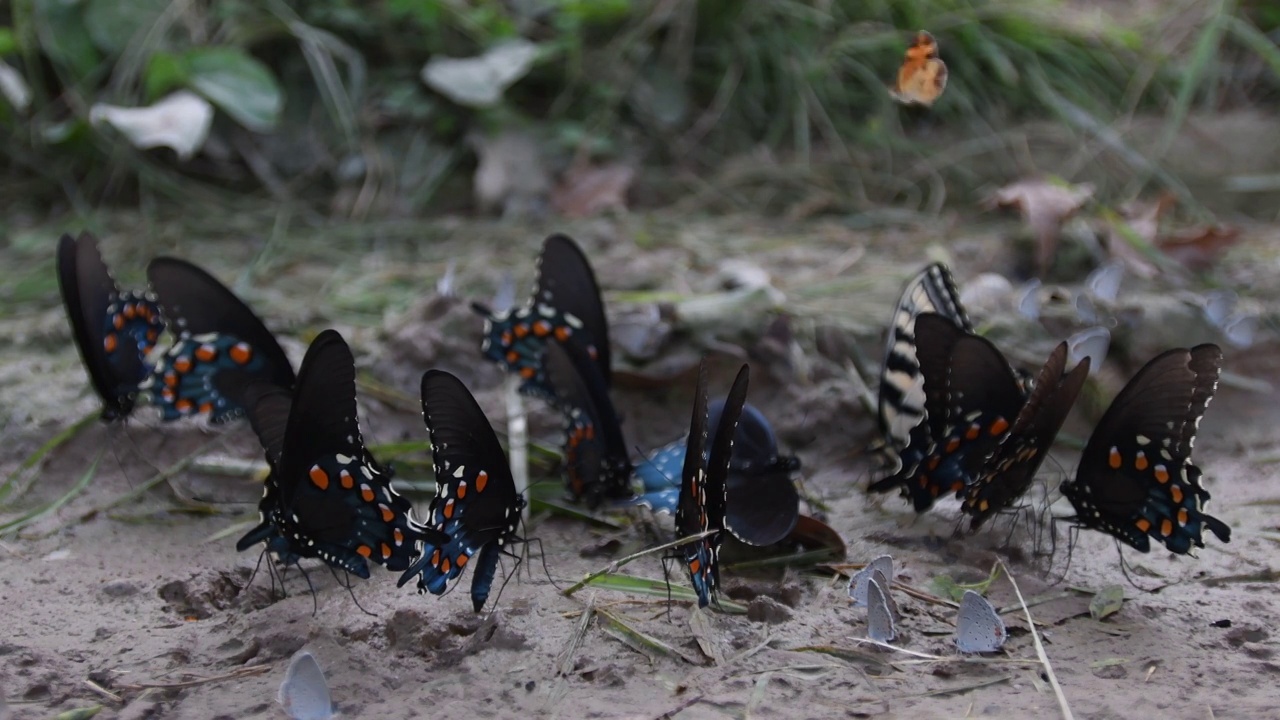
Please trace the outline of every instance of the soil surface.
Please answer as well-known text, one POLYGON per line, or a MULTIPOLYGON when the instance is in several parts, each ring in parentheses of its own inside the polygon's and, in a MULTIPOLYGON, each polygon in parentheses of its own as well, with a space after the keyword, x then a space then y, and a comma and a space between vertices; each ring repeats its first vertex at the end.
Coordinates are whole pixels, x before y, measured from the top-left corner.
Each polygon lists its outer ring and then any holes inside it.
MULTIPOLYGON (((864 448, 876 438, 856 366, 874 374, 891 308, 903 280, 932 257, 946 258, 966 290, 982 272, 1011 273, 1013 224, 857 229, 833 221, 790 225, 755 220, 687 221, 635 216, 551 228, 446 222, 314 244, 303 231, 269 241, 188 238, 160 229, 149 243, 124 246, 128 222, 103 233, 105 253, 123 280, 138 280, 149 254, 170 253, 198 262, 234 286, 280 334, 296 362, 316 331, 335 326, 351 341, 362 375, 399 395, 362 392, 362 428, 369 444, 427 439, 415 407, 419 376, 432 365, 456 372, 470 385, 499 431, 507 427, 502 377, 478 355, 481 323, 466 303, 491 299, 505 269, 526 293, 542 236, 563 229, 584 245, 604 288, 621 365, 615 398, 631 445, 647 449, 680 436, 687 427, 693 367, 702 352, 714 354, 713 392, 725 393, 738 361, 754 365, 750 398, 773 421, 785 448, 801 457, 806 508, 843 536, 850 564, 890 552, 896 559, 900 646, 933 659, 865 646, 865 612, 851 607, 843 580, 829 567, 724 571, 725 598, 749 607, 750 613, 698 612, 685 603, 588 588, 568 598, 559 591, 610 560, 669 539, 670 518, 612 528, 536 509, 526 532, 542 544, 485 614, 474 614, 465 588, 438 598, 395 587, 395 575, 378 570, 349 589, 321 566, 287 574, 282 600, 257 552, 235 553, 235 540, 255 518, 260 486, 228 461, 262 459, 246 423, 216 429, 154 422, 144 407, 127 426, 90 425, 43 463, 28 490, 5 510, 7 518, 67 493, 98 460, 88 488, 17 535, 0 538, 0 693, 15 718, 44 718, 101 703, 99 718, 284 718, 275 696, 292 654, 305 647, 320 660, 341 717, 391 718, 1054 717, 1060 714, 1013 587, 1001 576, 988 590, 1011 630, 1004 651, 979 662, 961 660, 952 641, 955 607, 932 599, 931 580, 943 572, 964 583, 986 579, 998 558, 1007 562, 1029 604, 1053 670, 1077 718, 1275 718, 1280 617, 1275 570, 1277 476, 1280 364, 1274 331, 1265 321, 1249 350, 1227 346, 1191 305, 1202 281, 1127 278, 1117 309, 1113 355, 1075 412, 1041 478, 1051 490, 1074 468, 1077 448, 1115 390, 1158 349, 1210 341, 1225 344, 1227 377, 1202 422, 1195 453, 1213 497, 1206 509, 1234 528, 1229 545, 1209 537, 1197 558, 1118 551, 1109 537, 1082 531, 1072 546, 1060 523, 1053 557, 1040 556, 1052 528, 996 523, 976 534, 960 531, 954 503, 918 517, 897 496, 867 496, 863 489, 879 468, 864 448), (112 509, 94 512, 210 442, 194 467, 112 509), (1127 591, 1122 610, 1100 622, 1089 617, 1089 592, 1115 583, 1127 591), (666 651, 638 643, 609 618, 666 643, 666 651), (433 296, 451 264, 456 301, 433 296), (771 289, 726 291, 726 282, 766 282, 771 289)), ((95 406, 51 280, 55 233, 45 243, 3 251, 49 286, 3 313, 0 382, 4 473, 95 406)), ((1058 340, 1082 326, 1061 298, 1048 293, 1043 321, 1025 321, 999 288, 973 301, 969 311, 1015 361, 1030 368, 1058 340)), ((1275 229, 1260 226, 1216 269, 1216 281, 1233 287, 1268 318, 1274 313, 1275 229)), ((529 400, 531 439, 556 448, 560 420, 529 400)), ((426 481, 425 452, 395 459, 402 479, 426 481)), ((624 567, 625 574, 662 577, 656 555, 624 567)), ((1085 272, 1064 271, 1068 287, 1078 287, 1085 272)), ((559 482, 535 463, 535 481, 559 482)))

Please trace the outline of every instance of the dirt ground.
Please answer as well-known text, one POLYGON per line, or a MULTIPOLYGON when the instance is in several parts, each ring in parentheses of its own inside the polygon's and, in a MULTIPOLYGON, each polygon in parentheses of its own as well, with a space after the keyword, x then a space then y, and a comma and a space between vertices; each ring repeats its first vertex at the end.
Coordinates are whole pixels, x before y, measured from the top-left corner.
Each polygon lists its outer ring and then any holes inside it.
MULTIPOLYGON (((924 591, 940 572, 971 582, 986 577, 996 557, 1009 562, 1039 627, 1052 668, 1078 718, 1274 718, 1280 705, 1275 553, 1279 405, 1273 404, 1280 368, 1275 335, 1265 323, 1253 349, 1224 348, 1229 372, 1202 425, 1195 453, 1213 497, 1207 509, 1234 528, 1230 545, 1210 540, 1198 559, 1124 551, 1139 584, 1165 588, 1148 594, 1126 583, 1113 542, 1095 533, 1081 533, 1064 578, 1064 535, 1048 574, 1023 532, 956 533, 956 507, 947 504, 918 519, 897 496, 869 497, 862 490, 876 466, 862 450, 873 437, 874 418, 861 406, 850 358, 880 358, 881 333, 902 280, 929 257, 948 256, 962 287, 983 271, 1005 271, 1012 225, 855 230, 834 221, 792 226, 745 219, 695 222, 636 216, 551 228, 439 223, 408 234, 372 235, 341 249, 307 243, 304 230, 267 254, 259 241, 181 239, 161 230, 152 245, 120 248, 125 222, 103 244, 122 276, 139 277, 147 253, 171 252, 203 264, 237 285, 300 360, 304 338, 330 325, 345 332, 368 376, 411 396, 423 371, 435 364, 462 375, 500 430, 506 427, 500 374, 478 355, 480 324, 464 301, 491 297, 498 269, 510 269, 523 296, 542 236, 560 228, 579 238, 597 268, 620 343, 646 359, 614 394, 631 444, 647 448, 677 437, 687 425, 691 382, 680 374, 707 347, 719 353, 714 389, 727 389, 735 354, 753 362, 752 396, 804 464, 803 486, 818 513, 845 539, 850 563, 893 553, 900 583, 924 591), (732 259, 766 271, 778 296, 714 303, 732 259), (1128 598, 1119 613, 1101 622, 1089 618, 1087 589, 1124 584, 1128 598), (759 340, 779 307, 791 312, 796 348, 759 340), (453 258, 461 303, 426 298, 453 258)), ((14 512, 63 494, 102 456, 88 490, 17 536, 0 538, 0 691, 15 718, 42 718, 100 703, 99 718, 283 718, 275 696, 292 653, 306 647, 321 662, 341 717, 517 717, 603 718, 1052 717, 1059 713, 1010 585, 998 579, 989 592, 1012 630, 1003 654, 980 662, 960 662, 950 638, 955 609, 894 591, 903 616, 898 646, 947 658, 939 662, 858 645, 866 620, 831 573, 809 569, 759 574, 725 570, 726 596, 754 608, 749 616, 712 612, 694 621, 689 605, 589 589, 565 598, 533 560, 502 592, 495 611, 477 617, 464 590, 438 598, 395 587, 395 575, 381 571, 349 592, 322 568, 310 571, 315 597, 296 573, 287 577, 288 598, 275 599, 256 552, 236 553, 233 546, 260 492, 251 481, 191 469, 123 507, 87 515, 216 436, 199 427, 150 423, 145 408, 127 428, 92 425, 46 463, 14 512), (631 644, 598 613, 581 629, 587 602, 671 646, 672 654, 631 644)), ((0 377, 4 472, 94 406, 53 289, 46 302, 13 307, 3 320, 0 377)), ((612 529, 536 512, 528 534, 541 539, 547 570, 559 589, 654 540, 639 528, 612 529)), ((1222 340, 1173 308, 1128 318, 1118 335, 1121 350, 1098 385, 1111 391, 1161 346, 1222 340)), ((1256 227, 1220 269, 1219 278, 1273 313, 1274 228, 1256 227)), ((419 417, 366 395, 360 399, 366 442, 426 439, 419 417)), ((1029 329, 1011 321, 1011 356, 1041 359, 1066 326, 1046 322, 1029 329)), ((218 454, 248 460, 260 457, 246 424, 226 429, 218 454)), ((1169 284, 1128 279, 1123 296, 1140 308, 1175 294, 1169 284)), ((532 438, 554 447, 559 421, 530 402, 532 438)), ((1040 474, 1052 488, 1075 464, 1071 449, 1061 446, 1040 474)), ((1083 440, 1097 411, 1085 401, 1065 432, 1083 440)), ((622 572, 660 578, 659 561, 647 557, 622 572)), ((970 309, 981 324, 999 327, 999 313, 970 309)), ((33 272, 49 272, 56 234, 48 234, 48 261, 33 272)))

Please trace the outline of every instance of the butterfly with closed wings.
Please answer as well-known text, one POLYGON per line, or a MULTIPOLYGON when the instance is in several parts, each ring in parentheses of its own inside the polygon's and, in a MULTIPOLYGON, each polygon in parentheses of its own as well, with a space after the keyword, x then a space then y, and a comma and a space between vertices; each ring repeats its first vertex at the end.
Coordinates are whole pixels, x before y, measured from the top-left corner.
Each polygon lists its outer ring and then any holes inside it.
POLYGON ((1005 436, 1024 403, 1023 391, 1016 374, 1000 352, 990 341, 964 330, 947 317, 934 313, 921 313, 914 319, 916 368, 922 381, 924 421, 912 430, 913 439, 903 455, 904 464, 897 473, 872 485, 870 490, 883 491, 899 486, 910 499, 916 512, 925 512, 944 494, 960 495, 977 475, 987 458, 1005 436))
MULTIPOLYGON (((783 540, 797 524, 799 513, 799 496, 791 475, 801 467, 799 457, 779 454, 777 436, 764 414, 749 402, 743 407, 735 434, 727 482, 727 501, 724 528, 737 539, 749 545, 766 546, 783 540)), ((688 439, 682 438, 658 449, 636 467, 635 477, 642 482, 643 491, 626 504, 644 506, 658 513, 674 513, 680 493, 679 471, 684 462, 688 439)), ((708 427, 717 430, 725 403, 723 399, 710 402, 708 427)))
POLYGON ((521 392, 542 397, 554 402, 556 389, 550 381, 543 363, 543 349, 550 342, 570 343, 578 347, 597 368, 606 391, 611 385, 611 363, 608 326, 599 288, 593 271, 582 249, 569 237, 556 233, 545 240, 537 262, 537 276, 532 297, 525 305, 509 310, 495 312, 477 303, 472 308, 485 317, 482 354, 522 378, 521 392))
POLYGON ((1202 536, 1205 527, 1225 543, 1230 541, 1230 526, 1202 511, 1210 495, 1201 482, 1202 471, 1190 459, 1201 418, 1214 394, 1221 370, 1222 352, 1216 345, 1206 344, 1189 349, 1179 348, 1164 352, 1147 363, 1121 390, 1096 426, 1085 447, 1074 481, 1064 482, 1060 489, 1076 510, 1075 517, 1067 519, 1082 527, 1107 533, 1142 552, 1149 552, 1152 537, 1176 554, 1189 554, 1194 547, 1204 547, 1202 536))
POLYGON ((260 524, 241 538, 236 547, 241 551, 262 542, 286 566, 304 558, 318 558, 332 567, 365 579, 369 578, 368 560, 397 572, 411 566, 421 543, 446 543, 448 536, 436 529, 424 528, 413 519, 411 504, 389 486, 390 473, 376 462, 364 445, 358 421, 354 358, 344 338, 333 329, 320 333, 307 350, 293 391, 264 382, 248 372, 229 370, 215 378, 220 391, 243 407, 264 450, 271 469, 260 505, 260 524))
POLYGON ((555 403, 565 418, 564 452, 567 489, 574 499, 585 498, 589 507, 596 508, 605 500, 614 500, 632 497, 630 481, 633 470, 617 413, 610 397, 607 385, 598 368, 581 346, 568 343, 547 343, 543 350, 545 371, 556 398, 555 403))
POLYGON ((736 427, 746 398, 749 381, 749 367, 744 364, 737 374, 726 400, 709 451, 703 454, 708 442, 708 421, 706 387, 706 364, 704 360, 700 368, 681 478, 681 487, 675 522, 677 539, 711 531, 710 535, 679 546, 673 556, 683 561, 689 573, 700 607, 705 607, 716 598, 720 584, 719 552, 725 527, 726 484, 736 427))
POLYGON ((153 373, 141 386, 160 410, 163 419, 170 420, 202 414, 216 425, 241 415, 244 409, 218 390, 215 380, 219 373, 230 371, 251 375, 271 385, 285 389, 292 388, 296 378, 291 363, 273 335, 253 311, 230 290, 206 271, 184 260, 160 256, 149 263, 147 273, 165 318, 177 339, 159 360, 153 373))
POLYGON ((102 402, 101 418, 105 423, 121 419, 132 413, 142 384, 153 371, 147 357, 166 327, 154 294, 122 291, 115 282, 101 256, 96 239, 88 233, 82 233, 77 239, 65 234, 60 238, 57 250, 57 274, 64 307, 67 313, 75 343, 87 370, 93 387, 102 402))
POLYGON ((401 575, 397 585, 402 586, 417 575, 419 590, 443 595, 449 582, 459 576, 467 565, 474 565, 470 593, 475 612, 480 612, 489 596, 501 554, 514 542, 521 542, 516 534, 526 499, 517 490, 504 451, 485 414, 464 384, 449 372, 433 369, 424 373, 421 383, 421 399, 424 420, 430 435, 437 491, 430 508, 427 524, 449 538, 447 542, 427 542, 419 559, 401 575))
POLYGON ((1070 372, 1066 371, 1068 344, 1062 341, 1053 351, 1036 378, 1034 388, 999 444, 982 465, 980 474, 965 487, 961 510, 970 517, 970 530, 976 530, 992 516, 1012 506, 1028 490, 1083 386, 1089 374, 1090 358, 1085 357, 1070 372))

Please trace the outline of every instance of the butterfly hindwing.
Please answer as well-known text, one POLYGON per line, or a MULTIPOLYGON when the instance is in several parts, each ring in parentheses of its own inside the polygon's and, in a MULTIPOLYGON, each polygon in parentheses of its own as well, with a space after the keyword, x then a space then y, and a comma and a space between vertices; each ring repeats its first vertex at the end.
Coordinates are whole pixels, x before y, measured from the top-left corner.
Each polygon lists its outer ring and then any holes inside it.
POLYGON ((603 500, 625 498, 631 495, 630 482, 632 467, 620 424, 606 385, 597 368, 581 348, 570 344, 548 343, 544 349, 544 363, 557 399, 556 403, 564 416, 566 433, 564 450, 568 489, 573 498, 585 498, 590 507, 597 507, 603 500))
POLYGON ((252 310, 230 290, 206 271, 186 261, 168 257, 152 259, 147 269, 149 279, 177 341, 161 358, 152 377, 145 385, 166 420, 204 413, 216 424, 237 416, 244 410, 218 391, 217 375, 229 371, 246 372, 278 387, 291 388, 296 379, 291 363, 276 339, 252 310))

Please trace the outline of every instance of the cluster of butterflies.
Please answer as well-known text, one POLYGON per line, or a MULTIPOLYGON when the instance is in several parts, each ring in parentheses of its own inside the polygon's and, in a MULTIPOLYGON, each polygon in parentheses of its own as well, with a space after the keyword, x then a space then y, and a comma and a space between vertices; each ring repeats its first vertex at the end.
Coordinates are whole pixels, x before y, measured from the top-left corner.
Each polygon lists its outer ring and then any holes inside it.
MULTIPOLYGON (((270 470, 259 507, 260 522, 237 542, 238 551, 263 544, 286 567, 308 557, 367 580, 370 561, 400 573, 399 586, 417 577, 418 590, 440 594, 472 564, 471 598, 478 613, 488 599, 501 554, 515 542, 525 498, 518 492, 500 442, 473 395, 457 377, 435 368, 423 374, 420 390, 423 416, 431 440, 437 491, 424 522, 416 519, 411 504, 391 488, 391 469, 379 464, 363 443, 359 425, 353 352, 338 332, 326 329, 313 340, 296 375, 279 343, 252 310, 208 273, 182 260, 158 257, 148 265, 149 292, 123 292, 110 275, 93 237, 61 238, 58 248, 58 276, 73 335, 108 421, 124 419, 141 403, 158 405, 163 420, 202 416, 217 424, 245 415, 264 449, 270 470), (156 348, 167 327, 174 341, 167 350, 156 348)), ((499 313, 477 308, 487 317, 482 354, 502 363, 522 379, 522 392, 550 400, 565 416, 564 454, 568 493, 594 507, 646 506, 674 516, 678 537, 699 536, 679 550, 703 607, 714 599, 719 585, 718 552, 725 530, 751 544, 768 545, 784 538, 797 522, 799 501, 791 476, 799 460, 779 455, 776 437, 765 416, 745 402, 749 371, 743 365, 726 400, 707 404, 705 367, 700 374, 689 435, 633 465, 609 393, 611 374, 607 321, 595 276, 579 246, 558 234, 544 243, 533 297, 523 306, 499 313)))
MULTIPOLYGON (((868 563, 850 578, 848 594, 855 607, 867 608, 867 635, 871 640, 881 643, 892 643, 898 636, 898 625, 902 619, 892 593, 894 573, 893 558, 883 554, 868 563)), ((1007 629, 997 611, 981 594, 971 590, 965 590, 957 614, 954 642, 960 651, 966 653, 995 652, 1003 646, 1007 638, 1007 629)))
MULTIPOLYGON (((948 269, 935 262, 909 280, 895 308, 880 379, 879 422, 888 449, 896 459, 895 472, 869 486, 872 492, 899 490, 923 513, 945 494, 959 498, 972 530, 1017 504, 1029 487, 1082 387, 1091 366, 1087 357, 1068 371, 1066 342, 1059 344, 1034 378, 1014 370, 993 343, 974 333, 948 269)), ((1060 490, 1076 510, 1066 521, 1111 535, 1145 553, 1153 537, 1173 553, 1186 554, 1203 545, 1204 528, 1228 543, 1231 528, 1202 510, 1210 496, 1201 483, 1201 471, 1190 459, 1200 420, 1217 387, 1223 355, 1217 346, 1208 344, 1165 351, 1146 363, 1117 395, 1092 432, 1081 457, 1075 479, 1062 482, 1060 490)))

